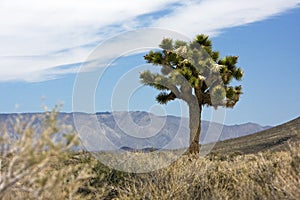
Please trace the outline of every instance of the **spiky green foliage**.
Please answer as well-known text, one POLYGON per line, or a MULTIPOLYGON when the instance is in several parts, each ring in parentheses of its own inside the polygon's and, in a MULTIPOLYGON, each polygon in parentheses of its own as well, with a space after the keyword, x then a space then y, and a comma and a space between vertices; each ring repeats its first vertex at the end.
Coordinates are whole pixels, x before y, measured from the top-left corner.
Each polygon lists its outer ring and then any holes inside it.
POLYGON ((151 51, 146 55, 144 57, 147 62, 161 67, 161 74, 153 74, 149 71, 145 71, 140 74, 140 77, 143 84, 151 86, 163 91, 155 99, 160 103, 165 104, 177 98, 187 101, 186 96, 199 94, 197 98, 199 105, 232 107, 237 103, 242 92, 242 86, 231 86, 230 84, 234 79, 238 81, 242 79, 243 73, 242 69, 236 66, 238 60, 238 56, 227 56, 220 59, 219 52, 212 49, 212 43, 208 36, 202 34, 196 36, 194 40, 188 43, 183 41, 174 41, 168 38, 163 39, 159 46, 163 51, 151 51), (184 91, 186 82, 188 82, 192 90, 184 91), (186 81, 182 81, 183 77, 186 81))
POLYGON ((148 70, 141 73, 140 78, 142 83, 153 87, 161 91, 156 98, 157 102, 164 104, 176 99, 184 100, 189 105, 190 119, 190 153, 199 153, 199 139, 201 127, 201 110, 204 105, 216 108, 220 106, 232 108, 237 103, 242 92, 242 87, 229 85, 234 79, 238 81, 242 79, 243 73, 242 69, 236 66, 238 60, 238 56, 227 56, 221 59, 219 52, 212 49, 212 43, 208 36, 202 34, 196 36, 194 40, 190 42, 178 41, 174 41, 168 38, 163 39, 160 45, 161 51, 151 51, 143 58, 149 63, 161 67, 161 73, 152 73, 148 70))

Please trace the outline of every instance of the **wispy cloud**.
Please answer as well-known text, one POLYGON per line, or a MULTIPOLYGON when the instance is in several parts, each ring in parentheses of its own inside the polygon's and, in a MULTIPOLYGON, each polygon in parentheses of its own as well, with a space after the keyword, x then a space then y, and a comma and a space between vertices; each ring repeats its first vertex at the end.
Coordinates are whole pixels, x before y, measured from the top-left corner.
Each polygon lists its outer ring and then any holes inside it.
POLYGON ((84 61, 96 44, 120 32, 140 27, 153 26, 171 29, 191 36, 200 32, 215 34, 227 28, 262 20, 281 13, 296 6, 300 0, 270 0, 250 1, 228 0, 208 0, 200 1, 192 0, 183 2, 178 0, 158 0, 146 1, 134 0, 126 1, 112 0, 108 1, 88 0, 42 0, 38 1, 30 0, 2 0, 0 4, 0 74, 0 81, 12 81, 16 80, 31 81, 41 81, 55 78, 60 75, 76 72, 78 65, 71 65, 84 61), (68 69, 59 67, 69 65, 68 69))
POLYGON ((261 0, 257 1, 235 0, 204 0, 202 1, 187 1, 187 3, 177 8, 174 12, 155 21, 153 25, 160 27, 163 27, 184 32, 186 34, 196 34, 200 32, 212 35, 218 35, 223 29, 247 24, 263 20, 282 13, 292 8, 295 8, 300 2, 300 0, 261 0))
POLYGON ((136 17, 162 9, 167 5, 177 1, 173 0, 159 1, 161 0, 145 1, 134 0, 126 1, 112 0, 108 1, 88 0, 50 0, 42 0, 38 1, 32 0, 5 0, 0 2, 0 62, 0 81, 18 80, 33 81, 40 81, 47 77, 56 77, 51 73, 59 71, 53 69, 57 66, 81 62, 86 58, 95 45, 85 46, 88 44, 95 44, 118 32, 123 31, 129 28, 128 24, 136 18, 136 17))

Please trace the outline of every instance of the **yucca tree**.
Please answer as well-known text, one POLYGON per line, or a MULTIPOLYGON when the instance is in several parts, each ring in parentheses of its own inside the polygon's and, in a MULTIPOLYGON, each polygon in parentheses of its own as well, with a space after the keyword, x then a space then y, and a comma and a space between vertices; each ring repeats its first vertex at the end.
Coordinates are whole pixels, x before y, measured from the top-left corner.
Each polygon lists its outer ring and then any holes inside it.
POLYGON ((153 87, 161 91, 156 98, 157 102, 164 104, 176 99, 180 99, 186 102, 189 108, 189 120, 190 136, 189 153, 199 153, 199 143, 201 128, 201 114, 203 106, 212 106, 216 109, 220 106, 232 108, 237 103, 242 92, 242 86, 231 86, 230 84, 233 79, 237 80, 241 80, 244 72, 236 66, 238 60, 238 56, 227 56, 223 58, 219 58, 219 52, 212 49, 212 43, 208 36, 202 34, 196 36, 192 42, 176 41, 167 38, 162 40, 160 46, 161 50, 155 51, 151 51, 143 58, 149 63, 161 67, 161 73, 153 73, 148 70, 141 72, 140 77, 142 83, 153 87))

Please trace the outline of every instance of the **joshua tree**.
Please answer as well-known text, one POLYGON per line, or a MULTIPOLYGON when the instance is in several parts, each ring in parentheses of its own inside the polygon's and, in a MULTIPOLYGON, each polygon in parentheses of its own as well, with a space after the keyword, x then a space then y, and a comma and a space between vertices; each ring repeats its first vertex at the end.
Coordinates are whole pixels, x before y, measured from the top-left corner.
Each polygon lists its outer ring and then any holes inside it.
POLYGON ((201 34, 196 36, 194 40, 190 42, 186 42, 178 40, 174 42, 172 39, 164 38, 159 46, 162 49, 158 51, 151 51, 144 57, 147 62, 161 67, 161 73, 154 73, 148 70, 141 73, 140 78, 142 83, 153 87, 161 91, 156 98, 159 103, 164 104, 176 99, 180 99, 185 101, 189 108, 189 120, 190 136, 189 153, 199 153, 199 142, 201 127, 201 112, 203 106, 212 106, 216 109, 220 106, 232 108, 238 101, 241 94, 242 86, 230 86, 232 79, 241 80, 244 72, 236 66, 238 58, 237 56, 227 56, 223 58, 219 58, 219 51, 212 51, 212 43, 206 35, 201 34))

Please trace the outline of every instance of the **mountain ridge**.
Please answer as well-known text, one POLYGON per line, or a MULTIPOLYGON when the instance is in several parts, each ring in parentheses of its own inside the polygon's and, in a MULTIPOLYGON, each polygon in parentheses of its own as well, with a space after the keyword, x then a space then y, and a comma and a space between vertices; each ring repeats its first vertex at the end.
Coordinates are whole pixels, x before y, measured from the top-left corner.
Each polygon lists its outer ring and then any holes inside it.
MULTIPOLYGON (((57 121, 59 125, 71 125, 75 130, 74 115, 78 115, 83 116, 83 123, 88 125, 90 117, 96 116, 105 133, 104 135, 121 150, 129 151, 140 150, 147 152, 164 148, 172 140, 178 141, 169 149, 175 149, 186 148, 188 145, 188 137, 189 133, 188 124, 188 119, 170 115, 168 116, 157 116, 151 113, 143 112, 115 112, 115 114, 108 112, 99 112, 95 115, 88 114, 79 112, 75 113, 58 112, 57 115, 57 121), (118 125, 127 125, 127 118, 131 116, 133 122, 142 127, 142 130, 148 130, 143 128, 148 126, 154 120, 159 120, 163 122, 163 126, 158 134, 152 136, 146 135, 153 131, 150 125, 150 129, 144 133, 146 137, 132 137, 122 130, 118 125), (180 120, 183 121, 179 136, 177 135, 180 120)), ((206 143, 200 144, 203 149, 215 142, 212 152, 223 152, 232 153, 236 152, 251 153, 268 150, 279 150, 283 148, 287 148, 287 144, 292 141, 300 141, 300 117, 274 127, 266 126, 262 126, 256 123, 249 122, 239 125, 224 125, 202 121, 202 127, 201 142, 206 138, 206 143), (221 127, 222 132, 219 138, 215 135, 214 130, 220 130, 221 127), (209 126, 211 126, 209 131, 209 126)), ((0 125, 6 125, 0 127, 0 133, 7 131, 13 133, 13 127, 18 119, 22 124, 31 125, 39 130, 46 113, 10 113, 0 114, 0 125)))
MULTIPOLYGON (((57 121, 60 126, 65 125, 71 125, 74 130, 76 130, 76 125, 74 117, 80 116, 83 124, 88 125, 92 116, 96 116, 99 124, 106 131, 109 138, 114 144, 120 147, 125 146, 132 148, 138 148, 151 147, 159 149, 163 147, 175 137, 177 137, 178 142, 185 146, 188 146, 188 139, 187 134, 189 136, 188 119, 170 115, 164 116, 159 116, 143 111, 134 111, 130 112, 122 111, 116 112, 98 112, 95 114, 89 114, 82 112, 57 112, 57 121), (132 135, 137 137, 131 137, 127 135, 132 135), (177 136, 179 131, 181 136, 177 136), (155 131, 158 135, 154 135, 155 131), (141 136, 139 135, 141 131, 141 136)), ((262 126, 251 122, 239 125, 224 125, 202 120, 202 131, 200 141, 204 143, 216 142, 251 134, 271 127, 262 126)), ((41 112, 36 113, 8 113, 0 114, 0 124, 5 124, 8 130, 12 132, 14 124, 17 118, 21 119, 22 123, 30 123, 38 127, 42 123, 45 113, 41 112)), ((175 142, 173 148, 175 148, 175 142)))
POLYGON ((279 125, 253 134, 218 142, 214 147, 212 152, 219 153, 234 153, 239 152, 245 154, 252 153, 256 153, 266 151, 279 151, 288 149, 291 144, 295 143, 300 145, 300 116, 291 120, 279 125))

